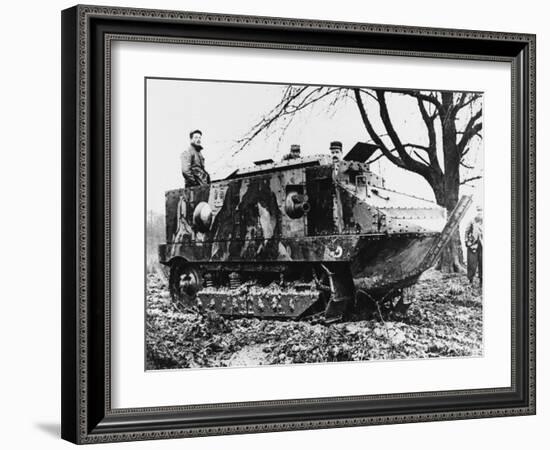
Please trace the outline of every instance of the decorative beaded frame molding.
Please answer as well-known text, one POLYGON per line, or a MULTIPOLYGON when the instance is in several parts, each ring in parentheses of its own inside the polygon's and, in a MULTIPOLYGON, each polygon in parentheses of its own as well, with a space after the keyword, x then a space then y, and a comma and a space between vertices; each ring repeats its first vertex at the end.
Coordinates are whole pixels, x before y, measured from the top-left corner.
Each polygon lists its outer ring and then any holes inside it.
POLYGON ((292 430, 535 414, 535 35, 523 34, 247 16, 226 15, 79 5, 62 12, 62 169, 63 203, 62 294, 62 437, 77 444, 292 430), (512 385, 508 388, 449 391, 221 404, 125 409, 112 409, 110 398, 110 181, 110 87, 111 43, 116 40, 244 47, 499 61, 511 62, 512 68, 512 332, 512 385), (284 42, 283 35, 306 33, 313 30, 323 35, 323 42, 284 42), (218 29, 207 37, 173 36, 174 29, 218 29), (350 32, 366 41, 364 46, 341 45, 350 32), (249 39, 226 39, 232 28, 245 30, 249 39), (171 34, 145 32, 151 24, 169 27, 171 34), (273 40, 253 39, 261 30, 268 30, 273 40), (235 411, 234 418, 223 421, 215 414, 235 411), (395 38, 411 44, 395 44, 395 38), (382 406, 395 401, 393 409, 382 406))

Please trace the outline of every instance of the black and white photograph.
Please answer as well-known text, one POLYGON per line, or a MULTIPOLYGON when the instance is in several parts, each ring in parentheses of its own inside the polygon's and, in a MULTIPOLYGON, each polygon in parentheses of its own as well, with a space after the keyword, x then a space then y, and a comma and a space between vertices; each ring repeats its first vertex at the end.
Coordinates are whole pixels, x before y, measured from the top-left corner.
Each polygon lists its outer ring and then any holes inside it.
POLYGON ((145 370, 252 366, 436 358, 470 358, 483 356, 483 223, 484 185, 483 92, 359 86, 339 86, 165 78, 145 78, 145 239, 145 370))
POLYGON ((3 228, 2 417, 1 449, 62 450, 90 444, 137 450, 270 450, 362 448, 413 450, 540 449, 548 438, 550 390, 537 380, 548 378, 550 330, 545 273, 550 273, 550 233, 544 232, 550 216, 547 200, 550 135, 545 125, 550 118, 550 30, 545 3, 532 0, 500 5, 472 0, 444 4, 439 0, 367 2, 319 2, 232 0, 107 0, 97 4, 35 0, 5 3, 2 33, 3 228))

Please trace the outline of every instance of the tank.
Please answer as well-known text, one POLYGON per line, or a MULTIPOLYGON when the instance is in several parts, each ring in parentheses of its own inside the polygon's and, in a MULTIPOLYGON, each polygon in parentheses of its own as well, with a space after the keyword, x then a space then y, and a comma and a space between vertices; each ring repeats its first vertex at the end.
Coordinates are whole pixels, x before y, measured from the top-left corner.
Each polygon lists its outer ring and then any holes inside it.
POLYGON ((213 310, 224 316, 297 319, 314 317, 327 322, 343 319, 365 308, 388 308, 406 310, 411 290, 421 274, 433 265, 471 203, 471 197, 463 196, 448 218, 445 209, 430 201, 390 189, 382 177, 374 173, 365 161, 365 143, 362 149, 354 147, 345 158, 335 158, 330 155, 301 156, 293 154, 281 161, 265 160, 255 162, 251 167, 240 168, 224 179, 214 181, 208 185, 166 191, 166 243, 159 246, 159 259, 169 274, 169 288, 173 301, 213 310))

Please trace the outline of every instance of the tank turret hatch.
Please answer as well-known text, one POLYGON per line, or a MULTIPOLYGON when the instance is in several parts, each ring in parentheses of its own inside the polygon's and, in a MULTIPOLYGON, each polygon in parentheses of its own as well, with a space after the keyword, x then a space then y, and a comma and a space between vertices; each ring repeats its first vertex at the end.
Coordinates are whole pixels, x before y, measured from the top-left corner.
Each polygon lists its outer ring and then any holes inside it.
POLYGON ((346 161, 367 162, 371 157, 379 148, 377 145, 361 142, 357 142, 348 152, 343 159, 346 161))

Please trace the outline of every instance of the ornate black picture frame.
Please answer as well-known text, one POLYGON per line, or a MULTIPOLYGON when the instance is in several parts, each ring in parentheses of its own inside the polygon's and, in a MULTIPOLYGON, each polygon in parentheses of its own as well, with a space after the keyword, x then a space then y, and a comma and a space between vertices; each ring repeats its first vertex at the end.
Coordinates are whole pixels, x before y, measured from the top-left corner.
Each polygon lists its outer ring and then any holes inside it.
POLYGON ((353 426, 535 414, 535 36, 528 34, 443 29, 337 22, 91 6, 76 6, 62 12, 62 438, 79 444, 90 443, 353 426), (503 388, 287 400, 129 409, 111 408, 110 301, 110 55, 111 43, 117 40, 285 49, 510 62, 512 69, 512 194, 512 359, 511 387, 503 388))

